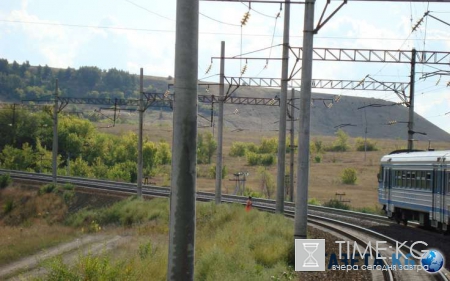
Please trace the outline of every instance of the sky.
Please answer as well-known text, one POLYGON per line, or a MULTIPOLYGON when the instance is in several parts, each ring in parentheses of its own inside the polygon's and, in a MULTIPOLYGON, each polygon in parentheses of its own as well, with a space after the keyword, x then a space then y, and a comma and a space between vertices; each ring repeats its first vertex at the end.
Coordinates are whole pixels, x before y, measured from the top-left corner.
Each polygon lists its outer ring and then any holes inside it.
MULTIPOLYGON (((28 60, 31 65, 45 65, 62 68, 88 66, 96 66, 102 69, 118 68, 138 75, 141 66, 146 75, 167 77, 174 74, 176 0, 64 0, 1 0, 0 5, 0 57, 21 63, 28 60)), ((427 16, 413 33, 412 29, 426 12, 446 22, 450 22, 450 3, 348 1, 322 28, 314 39, 314 48, 338 48, 404 50, 410 49, 450 52, 450 26, 427 16)), ((226 41, 226 57, 249 53, 246 57, 280 58, 283 32, 284 8, 279 4, 257 3, 232 3, 200 1, 199 56, 198 74, 202 81, 218 82, 219 61, 211 58, 220 56, 220 41, 226 41), (246 25, 241 27, 241 19, 248 10, 251 15, 246 25)), ((424 79, 423 75, 439 70, 450 71, 450 65, 425 65, 417 64, 416 69, 415 111, 450 134, 450 91, 450 76, 434 76, 424 79)), ((340 79, 360 81, 367 75, 379 81, 394 82, 409 82, 410 64, 330 62, 313 61, 313 79, 340 79)), ((245 77, 281 77, 281 62, 274 60, 250 60, 246 61, 226 60, 225 76, 240 76, 242 68, 246 65, 245 77)), ((304 5, 291 4, 290 46, 300 47, 302 43, 304 5)), ((341 90, 316 90, 325 93, 378 98, 394 102, 401 102, 393 91, 384 92, 341 90)), ((317 22, 325 6, 326 0, 316 0, 315 18, 317 22)), ((340 5, 342 1, 332 1, 327 10, 327 15, 340 5)), ((294 57, 290 55, 290 72, 294 64, 294 57)))

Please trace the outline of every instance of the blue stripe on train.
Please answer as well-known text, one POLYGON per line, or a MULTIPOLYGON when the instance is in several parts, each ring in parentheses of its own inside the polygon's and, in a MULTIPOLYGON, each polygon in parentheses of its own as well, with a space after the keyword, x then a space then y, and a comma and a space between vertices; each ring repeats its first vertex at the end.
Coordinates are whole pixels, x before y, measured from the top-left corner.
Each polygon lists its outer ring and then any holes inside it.
MULTIPOLYGON (((382 204, 387 204, 385 203, 394 204, 395 206, 407 208, 412 210, 416 210, 426 212, 431 212, 433 207, 420 205, 407 203, 396 201, 389 200, 383 199, 379 199, 379 202, 382 204)), ((439 208, 433 208, 435 209, 434 211, 439 213, 443 213, 442 212, 447 215, 450 215, 450 210, 447 210, 439 208)))

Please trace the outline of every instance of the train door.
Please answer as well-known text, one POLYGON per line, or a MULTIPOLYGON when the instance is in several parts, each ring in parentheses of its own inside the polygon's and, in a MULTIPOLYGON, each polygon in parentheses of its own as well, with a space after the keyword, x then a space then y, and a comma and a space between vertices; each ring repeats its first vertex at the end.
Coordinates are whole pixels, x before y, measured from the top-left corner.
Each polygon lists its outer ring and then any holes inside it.
POLYGON ((437 228, 437 222, 441 222, 444 218, 441 218, 442 210, 441 212, 442 207, 441 202, 442 195, 443 185, 444 178, 442 172, 436 168, 433 170, 432 187, 432 213, 431 217, 432 221, 432 225, 437 228))
POLYGON ((388 213, 389 218, 392 214, 393 210, 391 206, 392 206, 391 199, 391 182, 392 184, 391 175, 391 168, 385 167, 384 170, 383 180, 384 192, 385 192, 384 196, 387 203, 386 204, 386 210, 388 213))
POLYGON ((448 181, 448 177, 447 170, 443 170, 441 173, 442 177, 441 178, 441 182, 440 187, 441 185, 440 202, 440 222, 445 222, 445 211, 446 209, 445 204, 445 200, 446 184, 448 181))

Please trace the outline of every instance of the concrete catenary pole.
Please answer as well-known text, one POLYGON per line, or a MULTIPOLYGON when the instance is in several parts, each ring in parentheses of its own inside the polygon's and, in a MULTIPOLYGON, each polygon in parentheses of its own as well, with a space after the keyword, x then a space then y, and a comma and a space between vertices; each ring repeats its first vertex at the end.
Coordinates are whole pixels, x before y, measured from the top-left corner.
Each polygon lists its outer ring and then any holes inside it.
POLYGON ((276 213, 284 213, 285 185, 285 166, 286 144, 286 124, 287 106, 288 68, 289 64, 288 60, 289 46, 290 13, 290 0, 285 0, 284 19, 283 44, 282 59, 283 57, 282 65, 280 103, 279 137, 278 144, 277 174, 277 185, 276 208, 276 213))
POLYGON ((415 75, 416 53, 416 49, 412 48, 411 63, 410 85, 410 89, 409 110, 408 131, 408 150, 413 150, 414 148, 413 140, 414 136, 414 102, 415 80, 415 75))
POLYGON ((220 205, 221 201, 222 181, 222 168, 223 162, 222 158, 223 150, 222 152, 223 144, 223 114, 224 108, 223 104, 224 94, 224 79, 225 61, 224 56, 225 58, 225 43, 223 40, 221 43, 221 48, 220 71, 219 99, 218 122, 218 144, 217 151, 216 174, 215 197, 215 203, 220 205))
POLYGON ((309 170, 309 157, 310 129, 311 84, 312 76, 312 63, 313 47, 314 25, 314 12, 315 0, 307 0, 305 3, 303 42, 302 70, 301 81, 299 129, 298 142, 299 140, 298 159, 297 187, 295 211, 294 239, 305 239, 307 236, 307 212, 308 192, 309 170))
POLYGON ((57 169, 58 141, 58 109, 59 111, 58 101, 59 97, 58 96, 58 79, 56 79, 55 82, 54 106, 53 113, 53 136, 52 157, 52 174, 53 184, 56 185, 57 183, 57 169))
POLYGON ((175 77, 175 94, 173 121, 174 125, 173 132, 173 145, 171 188, 170 200, 169 245, 167 280, 194 280, 195 227, 196 172, 197 112, 198 54, 199 0, 177 0, 176 17, 175 77))
POLYGON ((142 189, 143 167, 143 117, 144 113, 143 94, 143 68, 140 68, 140 85, 139 112, 139 117, 138 148, 137 171, 137 195, 138 197, 142 197, 142 189))
POLYGON ((290 166, 289 181, 290 185, 289 188, 290 188, 289 192, 290 202, 293 202, 294 195, 294 160, 295 142, 294 138, 295 122, 295 108, 294 104, 295 90, 296 89, 292 88, 291 93, 291 118, 290 122, 291 126, 290 131, 290 166))

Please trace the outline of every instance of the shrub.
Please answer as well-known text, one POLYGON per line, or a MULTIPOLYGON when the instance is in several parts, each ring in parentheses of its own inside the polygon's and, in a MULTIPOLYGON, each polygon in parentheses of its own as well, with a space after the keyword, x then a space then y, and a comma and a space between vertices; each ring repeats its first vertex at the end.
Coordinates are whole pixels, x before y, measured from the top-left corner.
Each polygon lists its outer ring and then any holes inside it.
POLYGON ((69 191, 73 191, 74 189, 74 185, 69 183, 67 183, 63 185, 62 188, 64 190, 69 191))
POLYGON ((272 154, 261 154, 260 157, 260 164, 264 166, 269 166, 275 163, 275 156, 272 154))
POLYGON ((252 166, 259 165, 261 161, 261 155, 253 152, 247 151, 246 154, 246 158, 248 165, 252 166))
POLYGON ((8 199, 4 205, 3 208, 4 214, 8 214, 9 213, 14 209, 15 205, 13 200, 12 199, 8 199))
POLYGON ((58 189, 57 185, 55 185, 52 183, 50 184, 48 184, 41 187, 40 188, 38 192, 39 195, 47 194, 48 193, 56 192, 58 189))
POLYGON ((8 187, 11 183, 12 182, 11 178, 9 174, 5 174, 1 176, 0 177, 0 189, 2 189, 8 187))
POLYGON ((336 199, 330 199, 329 201, 324 203, 323 206, 333 208, 347 210, 351 209, 350 208, 350 206, 345 203, 340 201, 336 199))
POLYGON ((350 184, 352 185, 356 183, 357 179, 356 170, 352 168, 346 168, 343 172, 342 177, 341 175, 342 183, 345 184, 350 184))
POLYGON ((320 155, 316 155, 314 158, 314 162, 317 163, 321 163, 322 157, 320 155))
MULTIPOLYGON (((164 200, 154 199, 150 201, 146 201, 138 199, 135 196, 130 198, 116 203, 110 207, 96 210, 84 210, 74 214, 67 219, 67 224, 76 227, 84 226, 84 227, 89 228, 92 221, 99 225, 114 224, 119 224, 125 226, 132 226, 146 221, 159 220, 164 220, 168 219, 168 209, 164 200)), ((165 228, 160 230, 165 234, 166 230, 165 228)))
POLYGON ((317 153, 321 153, 324 152, 324 149, 322 141, 315 139, 313 143, 315 152, 317 153))
MULTIPOLYGON (((215 165, 211 165, 208 172, 209 178, 214 179, 216 178, 216 165, 214 164, 215 165)), ((222 179, 224 179, 227 174, 227 169, 226 165, 223 165, 222 168, 222 179)))
POLYGON ((327 150, 332 151, 339 152, 343 152, 347 151, 349 147, 348 144, 348 136, 343 130, 339 129, 336 133, 337 137, 338 138, 334 141, 332 146, 331 147, 327 147, 327 150))
POLYGON ((360 137, 359 136, 356 140, 355 147, 357 151, 377 151, 378 149, 376 146, 376 142, 372 140, 368 139, 366 141, 366 146, 364 139, 360 137))
POLYGON ((247 147, 247 145, 243 142, 233 142, 231 147, 229 155, 233 157, 240 157, 245 156, 246 151, 247 147))
POLYGON ((261 144, 258 151, 260 153, 268 153, 266 154, 273 153, 277 153, 278 147, 278 142, 277 138, 263 138, 261 142, 261 144))
POLYGON ((256 144, 254 143, 247 143, 246 146, 246 150, 248 151, 257 153, 259 149, 258 148, 256 144))
POLYGON ((321 203, 318 199, 314 198, 312 198, 308 200, 308 204, 310 205, 314 205, 319 206, 321 205, 321 203))
POLYGON ((63 199, 66 204, 69 204, 71 202, 75 195, 75 192, 72 190, 65 190, 63 193, 63 199))

